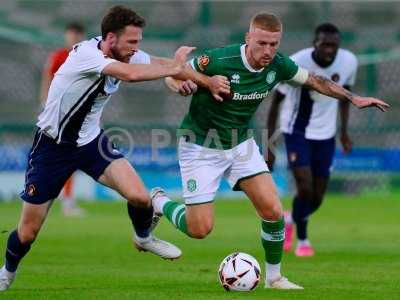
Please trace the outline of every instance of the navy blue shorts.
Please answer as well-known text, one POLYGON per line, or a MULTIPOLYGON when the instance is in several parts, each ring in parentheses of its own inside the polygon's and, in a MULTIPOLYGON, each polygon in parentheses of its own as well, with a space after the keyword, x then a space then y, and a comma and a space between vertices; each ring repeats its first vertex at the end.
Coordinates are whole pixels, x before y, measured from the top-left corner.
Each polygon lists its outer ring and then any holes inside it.
POLYGON ((42 204, 57 197, 65 183, 75 170, 81 170, 96 180, 100 177, 106 168, 112 161, 124 157, 121 153, 117 151, 104 133, 102 132, 92 141, 88 144, 80 147, 70 144, 65 143, 57 144, 54 140, 38 130, 35 134, 33 144, 28 157, 28 164, 25 176, 25 187, 20 196, 25 201, 34 204, 42 204))
POLYGON ((333 160, 335 149, 335 138, 332 138, 324 140, 314 140, 306 139, 304 135, 296 134, 284 134, 288 162, 290 168, 303 167, 310 167, 313 175, 317 177, 329 177, 333 160))

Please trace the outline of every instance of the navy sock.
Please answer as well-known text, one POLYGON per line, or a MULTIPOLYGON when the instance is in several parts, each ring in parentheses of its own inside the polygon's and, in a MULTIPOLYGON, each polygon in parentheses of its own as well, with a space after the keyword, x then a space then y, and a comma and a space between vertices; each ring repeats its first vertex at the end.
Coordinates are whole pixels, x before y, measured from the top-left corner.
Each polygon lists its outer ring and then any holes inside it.
POLYGON ((304 199, 300 199, 299 197, 295 197, 293 203, 292 217, 293 219, 296 224, 296 231, 298 239, 303 240, 307 239, 307 231, 308 219, 307 219, 310 213, 311 209, 311 208, 308 201, 304 199))
POLYGON ((321 206, 322 200, 321 198, 321 200, 316 202, 314 201, 311 203, 309 213, 308 211, 308 216, 312 215, 315 211, 317 211, 320 206, 321 206))
POLYGON ((296 222, 296 231, 297 237, 299 240, 303 240, 307 239, 307 230, 308 220, 300 220, 302 221, 296 222))
POLYGON ((152 221, 153 213, 153 208, 152 206, 148 208, 136 207, 128 203, 127 206, 128 210, 128 214, 130 218, 135 231, 137 236, 143 238, 147 238, 150 234, 150 229, 152 221))
POLYGON ((23 257, 27 254, 31 247, 31 243, 27 244, 22 244, 19 238, 16 230, 14 230, 9 236, 7 244, 6 254, 5 255, 6 259, 5 264, 6 270, 10 272, 15 272, 17 269, 19 263, 23 257))

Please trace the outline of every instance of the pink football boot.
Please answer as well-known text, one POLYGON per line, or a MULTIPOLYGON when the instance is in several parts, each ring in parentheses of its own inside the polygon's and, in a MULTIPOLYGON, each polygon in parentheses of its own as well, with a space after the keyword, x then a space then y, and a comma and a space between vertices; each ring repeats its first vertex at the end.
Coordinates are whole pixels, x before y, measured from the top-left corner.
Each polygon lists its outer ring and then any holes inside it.
POLYGON ((283 249, 285 252, 289 252, 291 250, 293 241, 293 231, 294 229, 293 222, 291 219, 291 213, 290 211, 286 211, 284 212, 285 226, 285 238, 284 242, 283 249))
POLYGON ((309 257, 314 256, 315 252, 313 248, 310 244, 302 244, 304 245, 299 245, 296 247, 295 254, 298 257, 309 257))

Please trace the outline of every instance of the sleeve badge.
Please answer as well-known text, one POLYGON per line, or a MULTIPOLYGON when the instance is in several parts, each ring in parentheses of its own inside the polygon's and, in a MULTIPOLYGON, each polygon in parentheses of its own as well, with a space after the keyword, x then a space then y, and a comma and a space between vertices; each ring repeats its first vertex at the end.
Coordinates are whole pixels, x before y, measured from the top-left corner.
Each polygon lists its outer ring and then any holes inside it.
POLYGON ((203 71, 204 71, 207 65, 209 64, 210 60, 209 56, 205 55, 203 55, 197 58, 197 64, 200 70, 203 71))

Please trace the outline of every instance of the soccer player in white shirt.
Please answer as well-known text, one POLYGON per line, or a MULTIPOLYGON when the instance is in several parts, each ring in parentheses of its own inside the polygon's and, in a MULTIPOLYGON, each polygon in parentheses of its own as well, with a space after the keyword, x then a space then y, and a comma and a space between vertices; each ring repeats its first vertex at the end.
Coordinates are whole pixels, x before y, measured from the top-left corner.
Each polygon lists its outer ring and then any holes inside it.
POLYGON ((168 76, 177 76, 182 79, 190 78, 199 85, 209 89, 211 93, 218 97, 219 92, 229 93, 229 83, 224 76, 209 77, 196 73, 184 65, 187 54, 195 48, 182 47, 177 50, 174 60, 152 57, 138 49, 142 36, 145 20, 130 9, 123 6, 115 6, 104 16, 101 27, 102 36, 78 44, 74 46, 65 62, 56 73, 50 87, 45 108, 40 115, 34 140, 28 159, 28 166, 26 171, 25 190, 20 194, 24 202, 18 228, 9 235, 4 265, 0 270, 0 292, 8 289, 14 279, 19 262, 28 253, 44 222, 53 199, 57 197, 66 180, 78 169, 84 172, 100 183, 113 189, 128 201, 128 212, 135 230, 134 242, 139 249, 151 252, 164 258, 175 259, 181 255, 181 250, 169 243, 158 239, 151 235, 153 212, 150 197, 140 178, 128 161, 115 149, 100 128, 100 120, 103 109, 112 94, 116 92, 121 81, 135 82, 162 78, 168 76))
MULTIPOLYGON (((296 256, 314 256, 314 250, 308 238, 307 227, 309 218, 321 205, 328 183, 335 147, 336 123, 338 108, 340 108, 341 121, 340 138, 344 152, 347 153, 351 150, 352 144, 347 132, 349 109, 349 102, 338 101, 302 86, 298 87, 285 84, 281 84, 274 95, 268 118, 268 130, 271 135, 275 132, 280 103, 284 101, 280 113, 280 128, 284 135, 288 162, 296 182, 296 195, 293 201, 293 208, 291 212, 285 212, 285 236, 284 251, 290 251, 292 246, 293 234, 295 223, 298 242, 295 251, 296 256)), ((354 85, 357 69, 357 59, 355 55, 347 50, 340 48, 340 33, 337 27, 329 23, 318 25, 315 31, 314 47, 301 50, 290 56, 298 65, 307 69, 313 73, 329 79, 349 90, 354 85)), ((273 168, 274 158, 273 153, 269 152, 268 161, 269 167, 273 168)))

